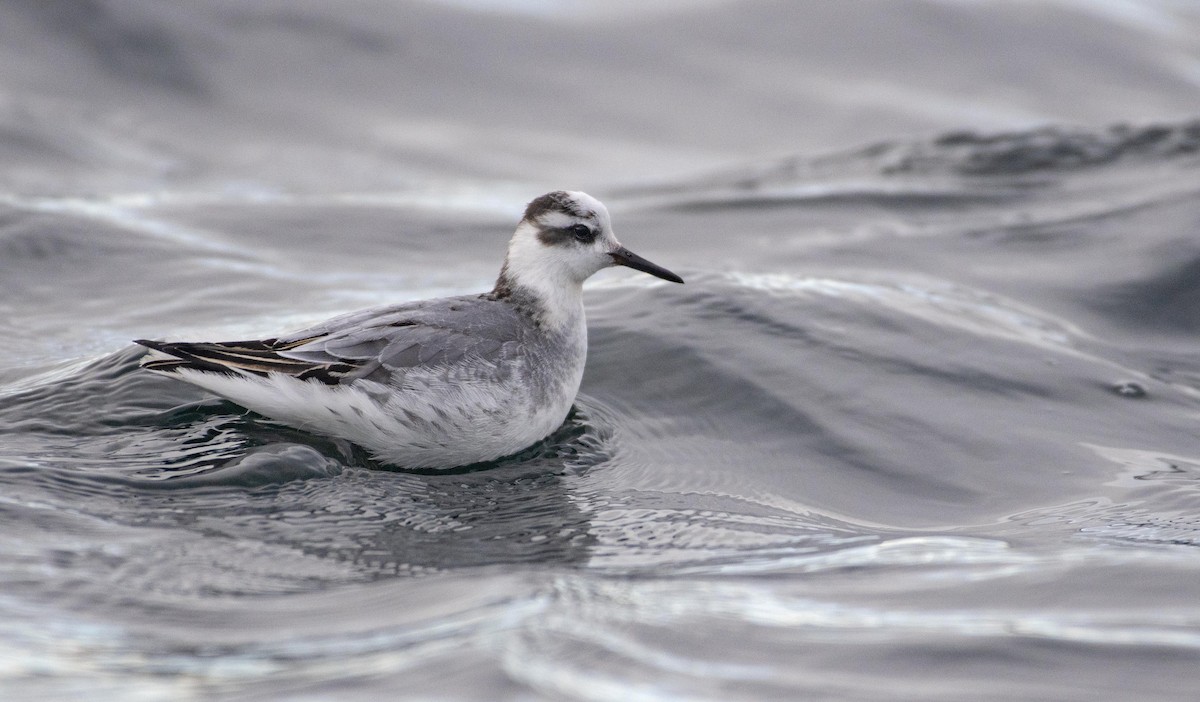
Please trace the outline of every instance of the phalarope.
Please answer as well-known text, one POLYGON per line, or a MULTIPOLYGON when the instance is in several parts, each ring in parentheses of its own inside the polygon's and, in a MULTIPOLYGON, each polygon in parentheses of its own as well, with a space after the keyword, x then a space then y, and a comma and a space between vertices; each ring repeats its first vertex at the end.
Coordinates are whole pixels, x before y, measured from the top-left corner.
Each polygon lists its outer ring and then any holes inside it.
POLYGON ((409 302, 351 313, 288 335, 256 340, 225 342, 135 342, 151 349, 142 362, 144 368, 197 385, 270 418, 307 431, 342 438, 364 447, 381 462, 409 468, 449 468, 496 459, 519 451, 548 436, 564 422, 579 389, 587 354, 587 334, 582 292, 582 282, 603 268, 620 264, 680 284, 681 277, 631 252, 615 238, 606 206, 583 192, 555 191, 531 201, 513 235, 495 287, 488 293, 409 302))

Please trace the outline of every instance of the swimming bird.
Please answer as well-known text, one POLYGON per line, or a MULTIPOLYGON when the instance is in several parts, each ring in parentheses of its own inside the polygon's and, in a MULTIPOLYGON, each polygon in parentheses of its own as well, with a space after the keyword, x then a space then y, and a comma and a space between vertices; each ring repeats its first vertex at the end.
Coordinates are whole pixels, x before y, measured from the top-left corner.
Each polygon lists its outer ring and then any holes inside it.
POLYGON ((680 284, 682 278, 626 249, 614 235, 608 211, 600 201, 582 192, 554 191, 530 201, 515 231, 494 289, 481 294, 415 301, 350 313, 290 334, 248 341, 190 342, 135 341, 151 350, 142 361, 144 369, 189 382, 281 423, 319 434, 346 439, 362 447, 380 462, 408 468, 441 469, 494 460, 517 452, 547 437, 565 421, 580 386, 587 353, 587 331, 581 286, 588 277, 609 266, 625 266, 680 284))

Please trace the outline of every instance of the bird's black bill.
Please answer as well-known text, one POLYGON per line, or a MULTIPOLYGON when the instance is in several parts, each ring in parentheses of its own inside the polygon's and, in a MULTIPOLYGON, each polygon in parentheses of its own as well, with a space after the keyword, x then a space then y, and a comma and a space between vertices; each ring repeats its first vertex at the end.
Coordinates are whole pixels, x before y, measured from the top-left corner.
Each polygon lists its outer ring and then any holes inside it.
POLYGON ((626 266, 675 283, 684 283, 683 279, 674 273, 643 258, 623 246, 615 251, 609 253, 616 264, 626 266))

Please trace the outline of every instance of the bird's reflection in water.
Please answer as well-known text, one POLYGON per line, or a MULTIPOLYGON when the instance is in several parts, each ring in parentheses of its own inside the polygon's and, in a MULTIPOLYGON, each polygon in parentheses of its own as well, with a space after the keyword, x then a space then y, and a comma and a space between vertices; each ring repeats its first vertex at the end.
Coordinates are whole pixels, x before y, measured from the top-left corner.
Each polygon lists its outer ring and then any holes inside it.
MULTIPOLYGON (((179 462, 142 472, 139 484, 174 493, 175 502, 196 500, 193 509, 220 518, 220 529, 240 538, 250 537, 285 543, 310 555, 352 564, 358 575, 371 578, 430 573, 469 567, 508 564, 572 564, 585 562, 593 541, 588 516, 579 509, 570 492, 573 481, 582 473, 609 459, 611 430, 605 407, 581 397, 565 424, 549 438, 519 454, 499 461, 444 471, 406 471, 379 465, 353 445, 312 436, 247 415, 213 422, 211 418, 190 422, 188 443, 202 442, 214 451, 204 459, 188 451, 179 452, 179 462), (248 490, 240 506, 231 510, 228 495, 205 508, 206 496, 216 489, 223 493, 234 487, 248 490)), ((225 403, 208 403, 171 416, 175 431, 191 412, 193 421, 230 407, 225 403)))

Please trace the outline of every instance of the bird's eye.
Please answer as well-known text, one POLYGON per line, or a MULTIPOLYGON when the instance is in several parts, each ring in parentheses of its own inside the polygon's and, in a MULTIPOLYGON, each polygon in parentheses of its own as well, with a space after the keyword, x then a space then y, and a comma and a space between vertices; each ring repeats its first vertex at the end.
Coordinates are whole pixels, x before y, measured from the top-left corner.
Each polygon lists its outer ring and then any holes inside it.
POLYGON ((587 226, 583 224, 575 224, 569 229, 578 241, 586 243, 590 243, 594 238, 595 236, 592 230, 587 226))

